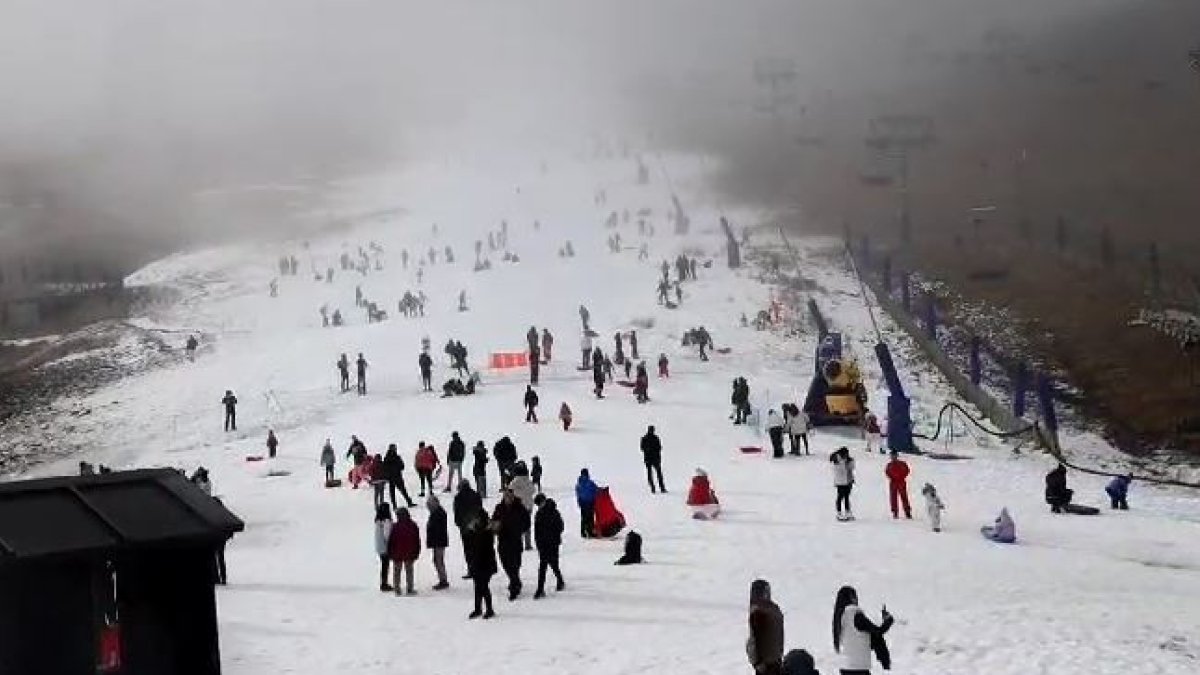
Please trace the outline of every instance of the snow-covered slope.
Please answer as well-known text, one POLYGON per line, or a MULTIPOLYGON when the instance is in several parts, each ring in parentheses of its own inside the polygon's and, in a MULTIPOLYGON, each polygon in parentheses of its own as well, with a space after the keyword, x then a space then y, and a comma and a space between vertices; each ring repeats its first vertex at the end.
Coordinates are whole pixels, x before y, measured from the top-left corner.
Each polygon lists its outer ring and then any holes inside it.
MULTIPOLYGON (((814 652, 822 672, 838 672, 829 634, 833 595, 841 584, 854 584, 872 614, 885 602, 899 620, 890 636, 896 672, 926 675, 978 673, 1188 673, 1200 663, 1200 510, 1191 494, 1133 487, 1133 511, 1090 518, 1051 516, 1041 500, 1045 459, 961 438, 950 450, 971 459, 952 462, 912 458, 911 493, 933 481, 948 504, 943 534, 931 533, 916 503, 917 521, 893 521, 887 507, 882 457, 864 455, 861 440, 840 432, 817 433, 812 456, 782 460, 737 451, 766 440, 728 422, 729 384, 738 374, 748 378, 758 406, 774 406, 802 395, 811 376, 812 333, 792 337, 740 327, 738 317, 765 307, 773 291, 744 273, 722 269, 715 213, 701 193, 701 161, 668 159, 676 189, 695 209, 693 235, 684 241, 668 233, 664 185, 635 186, 630 162, 449 161, 371 182, 370 205, 385 186, 405 214, 321 240, 225 248, 175 256, 144 269, 130 281, 176 287, 184 300, 153 322, 212 336, 198 358, 109 386, 85 402, 93 412, 69 432, 95 449, 86 459, 124 465, 209 466, 217 492, 248 524, 228 549, 230 585, 219 589, 222 653, 229 674, 292 673, 722 673, 748 672, 744 652, 749 581, 767 577, 786 616, 787 644, 814 652), (503 576, 494 577, 498 619, 468 622, 472 598, 457 542, 447 551, 453 588, 435 593, 428 551, 418 563, 419 596, 400 598, 377 591, 370 491, 323 490, 316 455, 327 437, 344 453, 350 434, 358 434, 375 453, 396 442, 409 462, 419 440, 433 442, 441 452, 455 429, 470 444, 511 435, 522 457, 542 457, 546 492, 558 501, 568 522, 562 561, 568 589, 543 600, 500 600, 503 576), (464 342, 476 367, 493 351, 520 351, 530 325, 549 328, 557 338, 554 362, 542 370, 540 426, 522 424, 523 373, 483 372, 484 385, 475 397, 445 400, 420 391, 416 360, 422 336, 432 339, 438 385, 450 374, 440 348, 450 337, 464 342), (660 352, 672 359, 670 380, 651 379, 649 405, 638 405, 627 389, 613 387, 601 402, 590 395, 590 373, 577 372, 580 303, 588 306, 606 352, 614 332, 653 322, 638 335, 651 372, 660 352), (581 466, 610 488, 633 528, 645 536, 646 566, 615 567, 620 541, 580 540, 571 488, 581 466), (657 265, 686 247, 717 257, 673 312, 655 304, 657 265), (857 523, 835 522, 828 452, 847 443, 858 457, 857 523), (637 225, 621 225, 626 250, 609 254, 603 221, 609 210, 652 208, 651 260, 639 263, 637 225), (385 270, 366 276, 338 271, 334 283, 314 282, 311 272, 372 241, 384 247, 385 270), (713 523, 691 520, 683 501, 694 468, 707 469, 726 511, 713 523), (473 246, 504 219, 520 262, 473 273, 473 246), (637 443, 649 423, 659 428, 670 494, 650 495, 637 443), (368 397, 338 393, 334 360, 362 352, 371 364, 368 397), (679 343, 682 331, 703 324, 729 352, 704 363, 679 343), (993 546, 977 533, 1004 505, 1015 514, 1020 544, 993 546), (390 321, 369 325, 354 307, 355 284, 390 311, 390 321), (430 296, 425 319, 398 318, 394 305, 405 289, 430 296), (280 279, 279 298, 267 297, 277 258, 286 251, 301 257, 301 275, 280 279), (226 388, 240 396, 240 431, 222 433, 220 400, 226 388), (415 258, 433 245, 440 253, 418 286, 414 265, 399 264, 404 247, 415 258), (261 452, 268 427, 282 440, 279 459, 254 464, 243 459, 261 452), (350 325, 322 329, 318 306, 341 307, 350 325), (577 426, 565 434, 552 420, 563 400, 574 409, 577 426), (555 255, 565 240, 573 241, 576 259, 555 255), (608 188, 609 206, 594 206, 594 190, 608 188), (445 265, 440 249, 452 245, 458 264, 445 265), (471 311, 455 311, 460 290, 466 290, 471 311)), ((821 286, 815 295, 836 324, 852 332, 874 391, 880 388, 857 286, 822 252, 830 242, 801 240, 807 274, 821 286)), ((920 417, 939 407, 950 389, 920 365, 908 364, 903 373, 920 417)), ((1080 502, 1102 503, 1101 479, 1072 476, 1080 502)), ((525 556, 525 588, 532 590, 537 558, 525 556)), ((754 225, 757 214, 738 213, 734 220, 754 225)), ((40 472, 71 470, 65 463, 40 472)))

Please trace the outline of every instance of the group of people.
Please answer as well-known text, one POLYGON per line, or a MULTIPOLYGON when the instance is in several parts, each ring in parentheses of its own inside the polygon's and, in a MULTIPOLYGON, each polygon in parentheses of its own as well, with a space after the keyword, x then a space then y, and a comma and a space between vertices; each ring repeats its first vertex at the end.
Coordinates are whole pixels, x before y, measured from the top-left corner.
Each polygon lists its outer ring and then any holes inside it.
MULTIPOLYGON (((367 391, 366 375, 368 367, 368 363, 361 352, 359 352, 355 361, 356 381, 356 390, 359 396, 366 395, 367 391)), ((342 393, 346 393, 350 391, 350 362, 346 354, 342 353, 336 363, 339 374, 340 389, 342 393)))

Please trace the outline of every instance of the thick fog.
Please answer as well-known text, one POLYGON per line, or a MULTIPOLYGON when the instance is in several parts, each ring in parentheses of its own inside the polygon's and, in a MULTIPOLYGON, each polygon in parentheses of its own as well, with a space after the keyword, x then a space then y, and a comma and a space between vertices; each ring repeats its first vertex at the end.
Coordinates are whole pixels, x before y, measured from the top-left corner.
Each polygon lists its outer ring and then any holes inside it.
POLYGON ((30 247, 37 253, 81 250, 133 261, 185 244, 293 225, 320 203, 327 180, 390 168, 462 147, 523 146, 582 139, 593 133, 722 151, 722 139, 737 137, 741 126, 761 124, 761 86, 752 78, 756 61, 774 59, 794 64, 801 103, 831 92, 867 91, 895 74, 888 67, 905 49, 954 50, 994 28, 1033 35, 1134 0, 511 0, 238 0, 0 0, 0 238, 7 258, 30 247))

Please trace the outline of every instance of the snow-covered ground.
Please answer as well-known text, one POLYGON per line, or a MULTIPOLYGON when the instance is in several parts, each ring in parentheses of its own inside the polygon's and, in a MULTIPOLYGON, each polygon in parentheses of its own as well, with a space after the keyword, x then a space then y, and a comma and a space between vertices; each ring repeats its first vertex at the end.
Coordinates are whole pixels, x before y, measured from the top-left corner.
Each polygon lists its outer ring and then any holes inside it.
MULTIPOLYGON (((229 674, 294 673, 726 673, 749 672, 744 655, 748 585, 756 577, 768 578, 786 615, 787 644, 814 652, 821 672, 838 672, 829 631, 834 592, 852 583, 873 614, 885 603, 899 621, 889 636, 897 674, 1188 673, 1200 668, 1200 506, 1192 493, 1133 486, 1132 511, 1091 517, 1051 516, 1041 498, 1047 459, 967 436, 948 448, 968 460, 912 459, 911 495, 932 481, 948 504, 944 533, 931 533, 916 502, 917 521, 893 521, 887 507, 882 457, 863 454, 861 441, 837 430, 816 434, 812 457, 779 460, 737 451, 766 440, 728 422, 730 381, 747 376, 758 406, 801 398, 812 373, 813 334, 792 337, 740 327, 739 317, 765 307, 773 291, 744 272, 724 270, 714 205, 702 195, 704 162, 668 158, 675 187, 692 207, 693 235, 678 239, 664 218, 670 194, 660 182, 636 187, 632 162, 567 160, 445 161, 363 183, 363 208, 401 204, 397 217, 310 242, 241 245, 172 256, 136 274, 131 282, 175 287, 183 300, 145 325, 199 332, 210 337, 197 360, 136 375, 79 402, 92 412, 61 433, 95 449, 83 458, 119 466, 208 466, 218 494, 248 525, 228 548, 230 585, 218 590, 223 662, 229 674), (410 460, 418 441, 434 442, 441 454, 455 429, 470 444, 510 435, 523 458, 542 457, 546 493, 557 499, 568 522, 562 561, 568 589, 543 600, 502 600, 503 575, 493 578, 499 616, 490 622, 467 621, 472 598, 458 545, 448 550, 452 589, 436 593, 428 551, 418 563, 419 596, 400 598, 377 591, 370 492, 322 489, 318 451, 328 437, 342 453, 355 433, 376 453, 394 441, 410 460), (542 370, 540 426, 521 423, 525 374, 483 371, 484 385, 474 398, 442 399, 420 391, 416 360, 423 335, 434 344, 436 386, 450 374, 440 349, 450 337, 467 345, 474 366, 485 366, 489 351, 520 351, 531 324, 555 334, 554 362, 542 370), (640 350, 652 373, 659 352, 671 357, 671 379, 651 379, 649 405, 638 405, 626 388, 612 387, 601 402, 590 395, 590 373, 577 372, 580 303, 587 305, 606 352, 616 331, 640 327, 640 350), (644 535, 647 565, 616 568, 621 542, 578 539, 572 484, 582 466, 610 488, 632 527, 644 535), (654 303, 658 263, 688 248, 717 261, 685 288, 682 308, 668 311, 654 303), (856 523, 835 522, 828 452, 847 443, 857 456, 856 523), (603 220, 610 210, 653 208, 650 261, 638 262, 636 217, 620 228, 627 249, 609 254, 603 220), (683 501, 694 468, 706 468, 726 510, 714 523, 691 520, 683 501), (473 273, 474 244, 504 219, 520 262, 473 273), (637 443, 649 423, 660 431, 669 495, 650 495, 637 443), (338 393, 334 361, 362 352, 370 363, 368 397, 338 393), (366 276, 341 271, 335 257, 372 241, 384 246, 385 269, 366 276), (992 545, 977 533, 1004 505, 1014 513, 1020 544, 992 545), (702 324, 728 352, 703 363, 679 342, 682 331, 702 324), (280 279, 279 298, 267 297, 277 258, 286 251, 301 257, 301 275, 280 279), (404 319, 393 311, 405 289, 430 296, 425 319, 404 319), (353 301, 355 284, 392 314, 387 322, 368 325, 353 301), (223 434, 220 400, 226 388, 239 395, 239 432, 223 434), (418 286, 414 264, 401 268, 401 249, 417 257, 434 245, 440 253, 418 286), (268 427, 282 440, 279 459, 247 463, 246 455, 261 454, 268 427), (350 325, 322 329, 318 306, 341 307, 350 325), (566 434, 552 421, 563 400, 573 407, 577 426, 566 434), (333 284, 314 281, 310 269, 339 268, 333 284), (569 239, 579 255, 565 260, 555 253, 569 239), (594 206, 594 190, 608 188, 608 207, 594 206), (455 311, 460 290, 467 292, 470 312, 455 311), (444 246, 452 245, 459 262, 444 264, 444 246)), ((806 274, 822 287, 813 293, 837 327, 850 332, 874 393, 881 387, 858 287, 845 269, 829 264, 828 241, 800 239, 806 274)), ((951 389, 911 357, 899 331, 885 321, 919 420, 928 422, 951 389)), ((1103 505, 1102 478, 1071 476, 1079 501, 1103 505)), ((537 560, 527 555, 523 575, 531 593, 537 560)), ((40 467, 38 473, 69 472, 72 461, 40 467)), ((735 213, 735 222, 755 224, 759 214, 735 213)))

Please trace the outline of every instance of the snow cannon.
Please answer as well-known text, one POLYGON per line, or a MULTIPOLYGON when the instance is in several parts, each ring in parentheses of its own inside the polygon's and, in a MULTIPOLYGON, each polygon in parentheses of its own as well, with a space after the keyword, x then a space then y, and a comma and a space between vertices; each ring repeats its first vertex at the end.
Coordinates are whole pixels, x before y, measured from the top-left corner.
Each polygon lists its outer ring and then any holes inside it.
POLYGON ((814 426, 852 426, 861 424, 867 399, 860 371, 856 361, 844 354, 841 333, 828 332, 820 342, 816 350, 814 375, 803 407, 814 426))
POLYGON ((889 350, 885 343, 880 342, 875 345, 874 350, 889 390, 887 420, 887 445, 890 450, 905 453, 912 453, 916 451, 913 439, 910 400, 905 394, 889 350))

